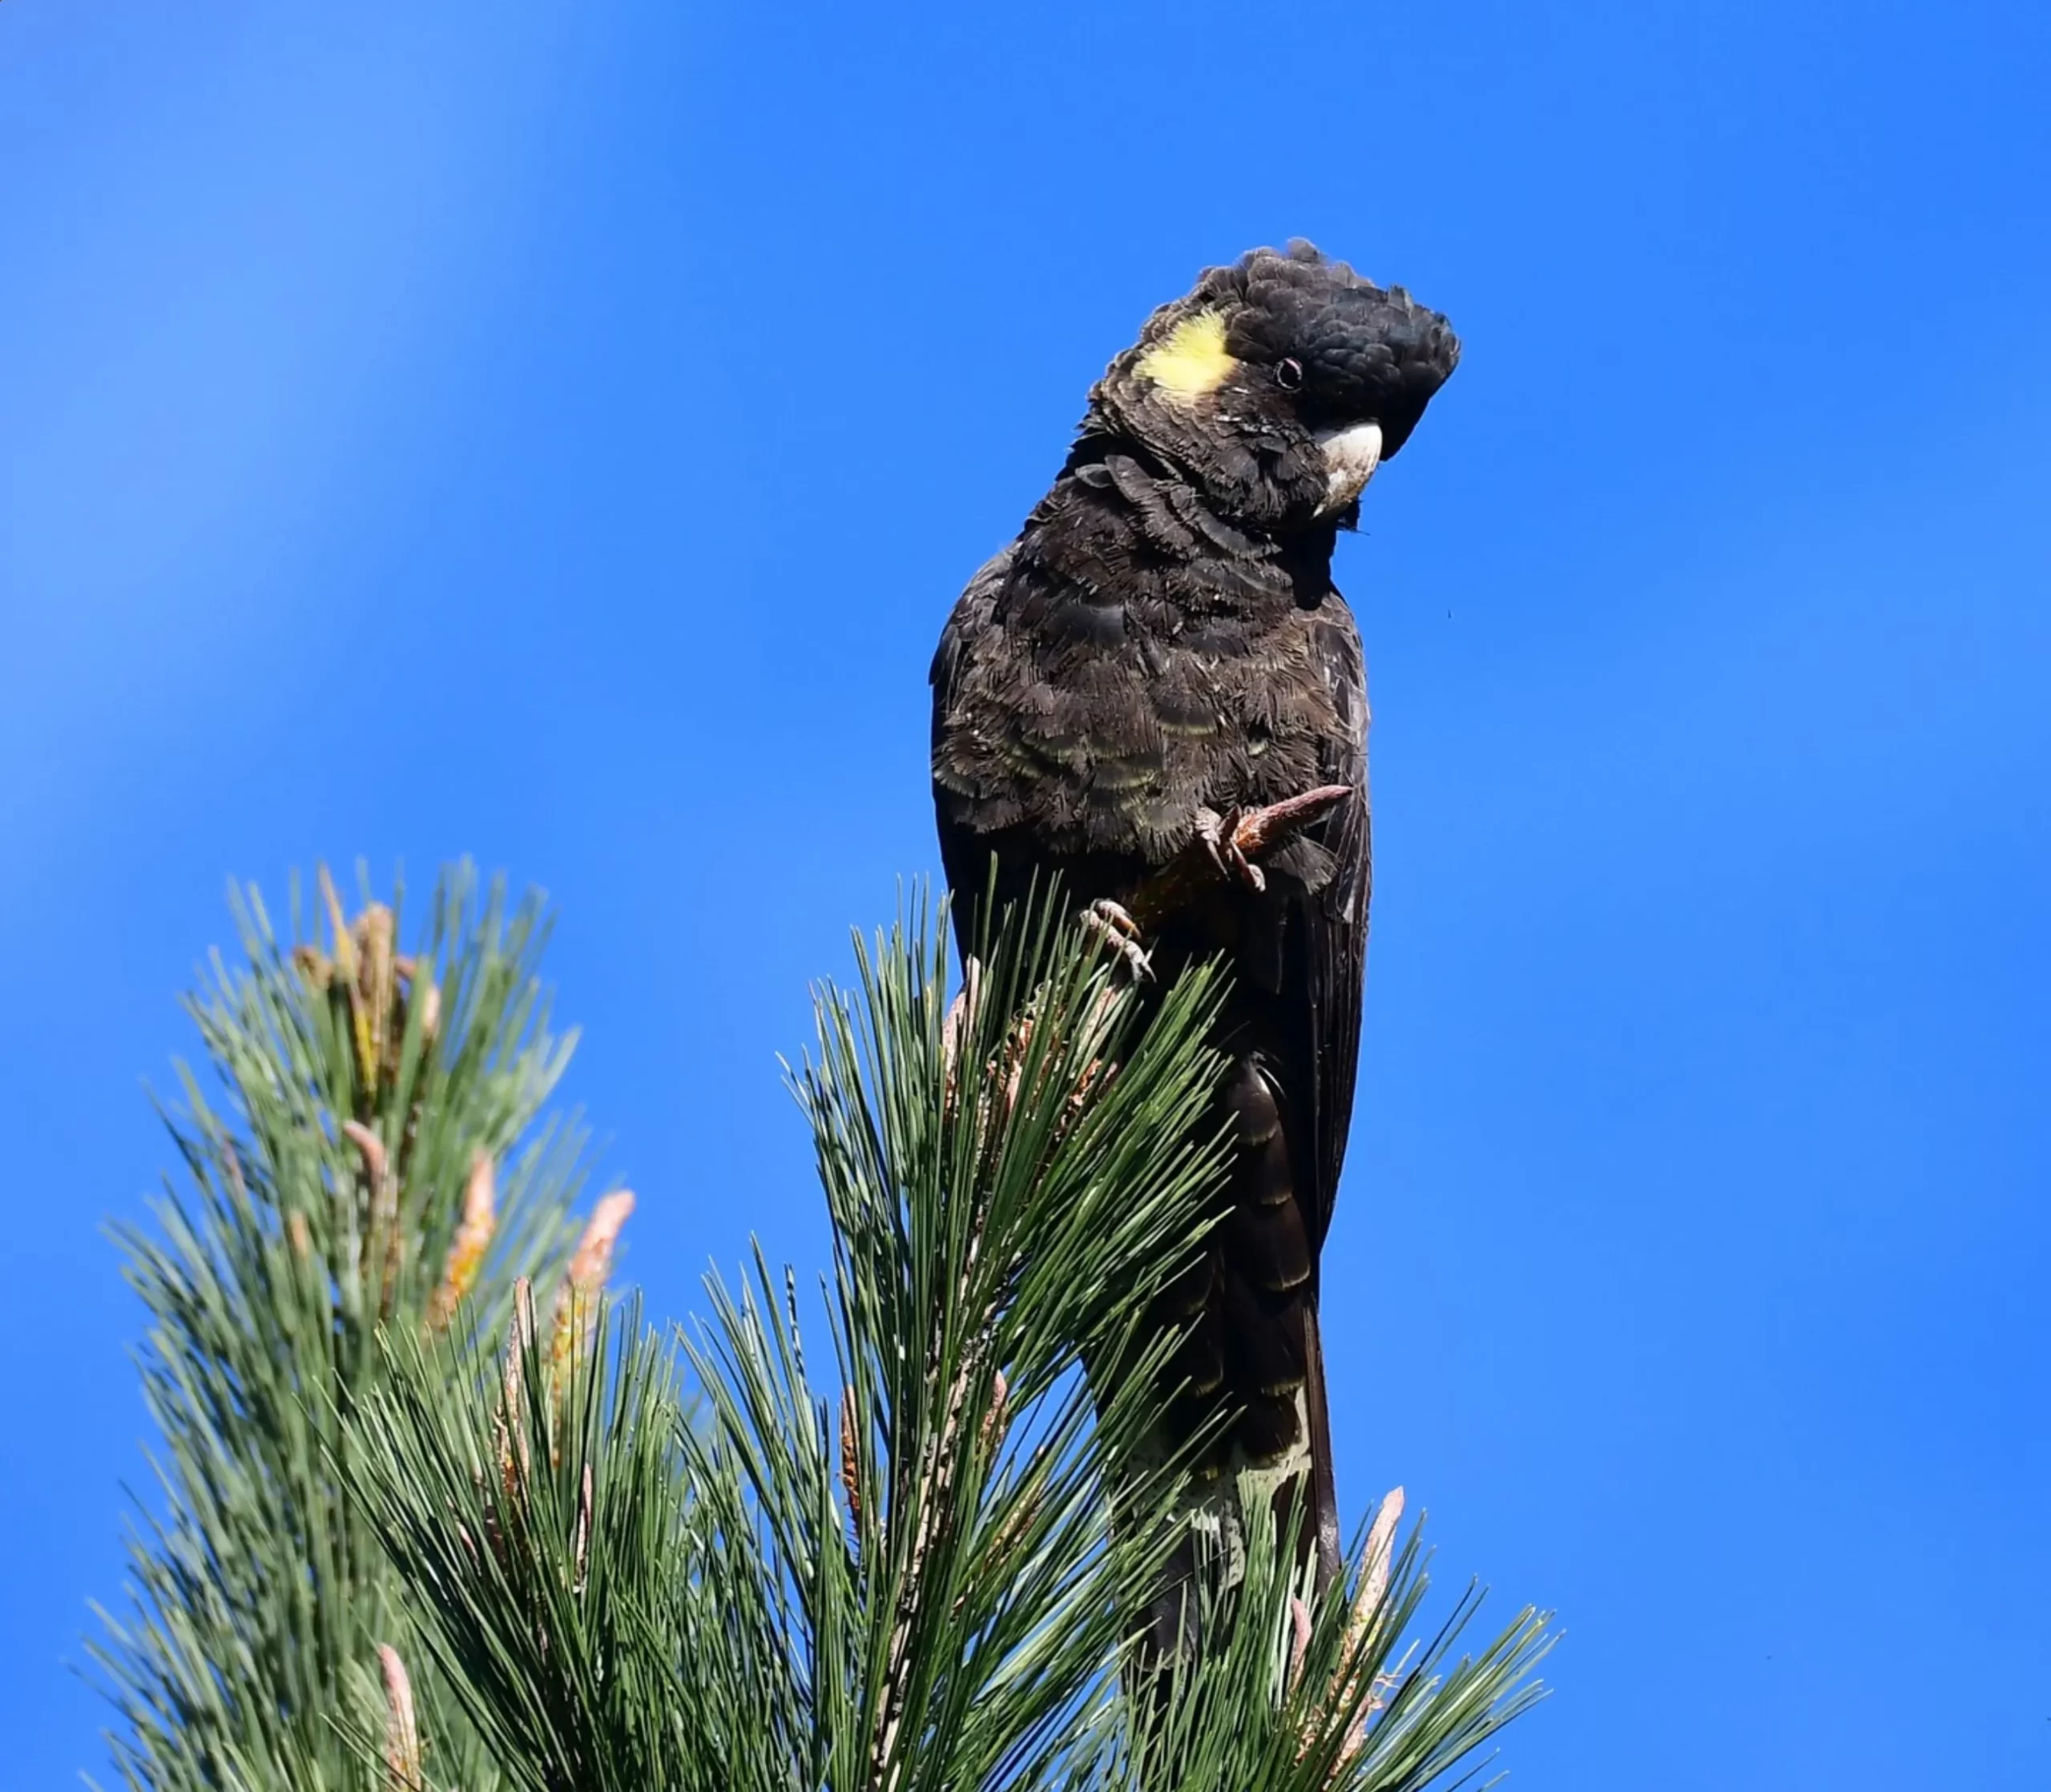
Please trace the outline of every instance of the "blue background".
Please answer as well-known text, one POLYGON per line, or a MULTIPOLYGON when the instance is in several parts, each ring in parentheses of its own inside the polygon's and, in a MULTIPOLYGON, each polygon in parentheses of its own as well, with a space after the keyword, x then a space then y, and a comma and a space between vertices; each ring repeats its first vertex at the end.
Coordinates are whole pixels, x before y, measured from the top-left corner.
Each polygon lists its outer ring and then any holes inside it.
POLYGON ((926 658, 954 591, 1044 489, 1102 364, 1205 263, 1300 233, 1451 313, 1467 360, 1340 552, 1375 679, 1378 875, 1360 1111, 1327 1272, 1341 1488, 1352 1514, 1397 1480, 1431 1511, 1441 1574, 1561 1609, 1557 1697, 1505 1740, 1525 1791, 2051 1784, 2045 1120, 2051 424, 2051 16, 2037 5, 1880 3, 1011 7, 304 6, 14 0, 0 14, 0 1098, 7 1250, 0 1695, 10 1782, 52 1785, 99 1759, 97 1701, 69 1674, 89 1597, 118 1593, 120 1480, 140 1472, 132 1306, 97 1223, 137 1211, 167 1152, 138 1085, 192 1043, 172 998, 225 924, 223 880, 365 855, 382 876, 467 852, 556 897, 561 1012, 586 1028, 571 1082, 640 1198, 626 1271, 671 1314, 758 1231, 773 1258, 824 1262, 820 1206, 773 1056, 808 1037, 805 988, 935 860, 925 790, 926 658))

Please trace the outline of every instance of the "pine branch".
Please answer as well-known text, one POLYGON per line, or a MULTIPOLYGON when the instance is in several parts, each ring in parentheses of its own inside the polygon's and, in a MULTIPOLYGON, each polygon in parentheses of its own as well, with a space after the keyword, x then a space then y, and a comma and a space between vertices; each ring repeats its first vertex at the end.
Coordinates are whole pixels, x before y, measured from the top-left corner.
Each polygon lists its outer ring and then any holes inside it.
MULTIPOLYGON (((351 1731, 385 1735, 394 1681, 413 1650, 412 1596, 389 1568, 345 1480, 361 1407, 383 1377, 377 1330, 498 1331, 517 1274, 550 1274, 568 1246, 566 1211, 584 1175, 577 1131, 541 1115, 571 1044, 552 1033, 536 969, 546 928, 538 903, 511 907, 461 869, 445 877, 429 905, 420 949, 404 954, 400 908, 366 901, 352 921, 324 870, 319 878, 320 918, 284 946, 253 890, 236 904, 244 964, 232 970, 218 954, 187 1009, 199 1029, 212 1085, 180 1067, 181 1105, 164 1113, 181 1166, 145 1226, 115 1232, 149 1323, 140 1357, 146 1402, 161 1441, 151 1458, 156 1496, 139 1505, 129 1546, 130 1607, 89 1647, 117 1720, 107 1738, 116 1778, 131 1788, 387 1788, 401 1770, 351 1731)), ((413 1665, 406 1727, 435 1774, 482 1792, 500 1782, 445 1684, 413 1665)))

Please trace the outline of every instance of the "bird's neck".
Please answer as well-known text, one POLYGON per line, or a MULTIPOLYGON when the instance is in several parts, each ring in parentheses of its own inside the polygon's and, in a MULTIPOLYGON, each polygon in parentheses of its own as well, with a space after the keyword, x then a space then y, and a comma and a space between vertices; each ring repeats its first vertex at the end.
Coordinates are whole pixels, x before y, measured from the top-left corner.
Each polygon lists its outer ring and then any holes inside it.
POLYGON ((1216 489, 1178 458, 1140 437, 1094 419, 1080 432, 1070 450, 1055 489, 1074 481, 1112 494, 1131 508, 1144 502, 1134 491, 1134 480, 1173 493, 1177 512, 1200 509, 1210 546, 1224 551, 1276 559, 1328 577, 1338 532, 1355 526, 1357 504, 1335 515, 1320 517, 1304 508, 1262 504, 1250 509, 1231 493, 1216 489))
POLYGON ((1317 609, 1332 593, 1331 566, 1336 531, 1332 523, 1287 530, 1232 520, 1202 487, 1133 445, 1106 440, 1072 459, 1027 522, 1014 551, 1014 574, 1001 602, 1013 626, 1042 634, 1064 654, 1086 642, 1119 651, 1131 628, 1180 636, 1187 625, 1207 638, 1218 628, 1235 638, 1254 639, 1289 626, 1292 613, 1317 609))

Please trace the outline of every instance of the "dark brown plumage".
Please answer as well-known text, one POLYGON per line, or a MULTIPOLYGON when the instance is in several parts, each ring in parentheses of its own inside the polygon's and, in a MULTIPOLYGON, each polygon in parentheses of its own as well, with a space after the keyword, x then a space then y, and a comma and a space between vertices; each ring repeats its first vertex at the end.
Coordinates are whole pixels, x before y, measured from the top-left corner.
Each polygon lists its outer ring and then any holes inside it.
POLYGON ((1339 1539, 1318 1331, 1319 1264, 1344 1153, 1355 1073, 1370 884, 1366 688, 1359 633, 1329 574, 1336 534, 1356 521, 1359 496, 1376 461, 1399 449, 1458 356, 1446 320, 1299 244, 1207 271, 1190 295, 1158 311, 1096 386, 1068 461, 1014 542, 972 579, 945 627, 933 666, 933 771, 941 849, 965 951, 995 854, 1000 896, 1021 893, 1035 872, 1058 868, 1073 898, 1121 902, 1191 841, 1203 819, 1343 783, 1354 796, 1265 861, 1265 891, 1223 880, 1146 941, 1162 985, 1190 957, 1222 951, 1232 970, 1221 1044, 1230 1058, 1218 1100, 1236 1140, 1225 1207, 1205 1258, 1160 1319, 1189 1328, 1167 1431, 1181 1437, 1221 1406, 1237 1415, 1213 1468, 1279 1465, 1278 1498, 1312 1487, 1316 1546, 1325 1573, 1336 1569, 1339 1539))

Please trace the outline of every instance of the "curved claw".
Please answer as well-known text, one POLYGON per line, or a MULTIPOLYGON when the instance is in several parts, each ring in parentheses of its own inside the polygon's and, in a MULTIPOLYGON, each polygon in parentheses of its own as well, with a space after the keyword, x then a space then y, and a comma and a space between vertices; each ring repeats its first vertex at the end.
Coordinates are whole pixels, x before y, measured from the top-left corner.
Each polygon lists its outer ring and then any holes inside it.
POLYGON ((1098 899, 1082 915, 1082 924, 1121 957, 1136 981, 1151 981, 1154 973, 1150 956, 1140 944, 1141 931, 1138 924, 1125 907, 1109 899, 1098 899))
POLYGON ((1237 838, 1244 815, 1236 809, 1223 815, 1204 807, 1197 811, 1196 832, 1219 876, 1228 883, 1237 884, 1259 895, 1266 889, 1266 875, 1263 868, 1249 858, 1237 838))

